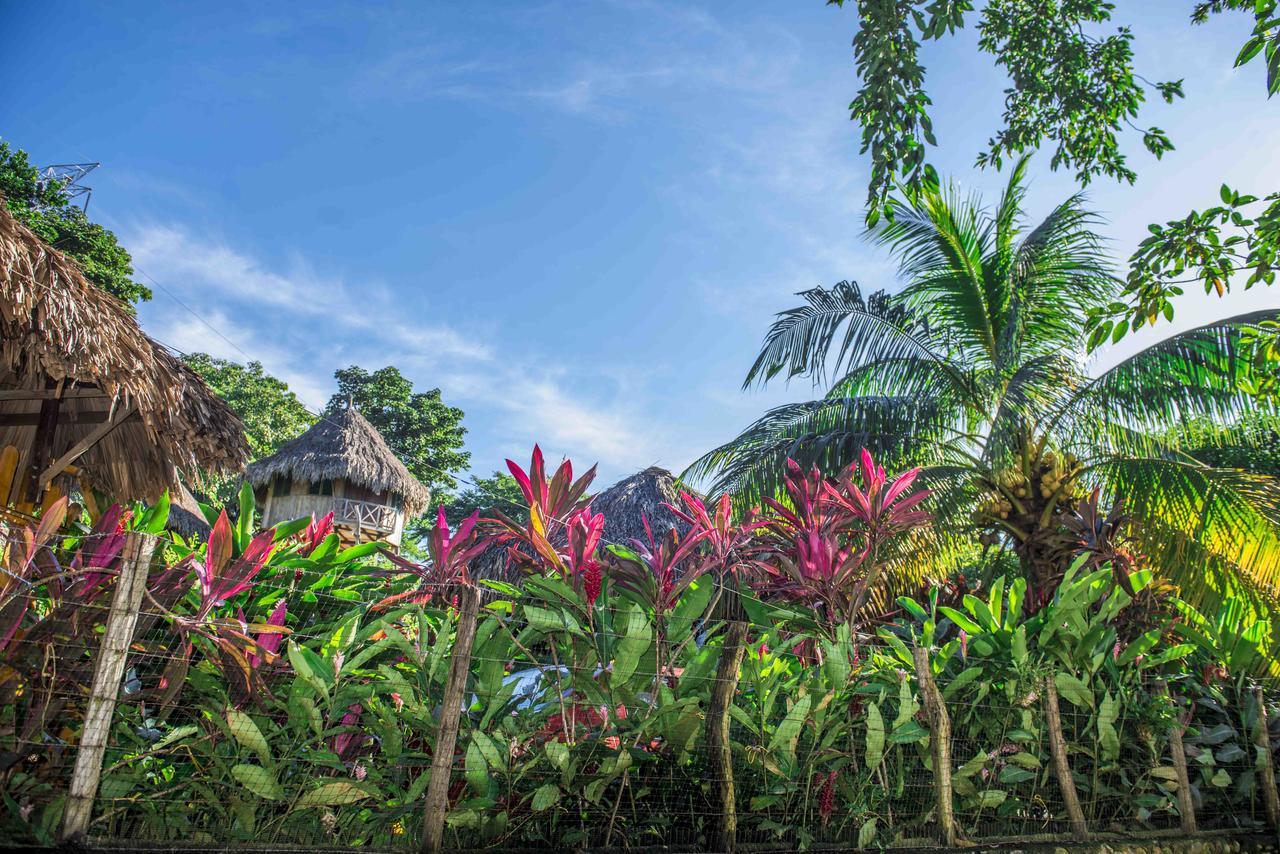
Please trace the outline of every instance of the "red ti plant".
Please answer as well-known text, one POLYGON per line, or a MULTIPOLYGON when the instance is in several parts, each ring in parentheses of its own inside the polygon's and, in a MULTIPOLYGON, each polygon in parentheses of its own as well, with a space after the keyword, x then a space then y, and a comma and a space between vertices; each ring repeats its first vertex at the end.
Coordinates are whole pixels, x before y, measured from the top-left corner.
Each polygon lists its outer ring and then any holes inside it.
POLYGON ((315 552, 333 530, 334 526, 334 511, 330 512, 318 520, 312 515, 311 521, 303 531, 299 533, 300 545, 299 554, 305 557, 315 552))
POLYGON ((237 596, 251 589, 271 554, 274 543, 274 530, 265 530, 253 536, 239 555, 235 554, 235 540, 227 514, 224 510, 210 530, 203 558, 194 552, 162 572, 149 593, 153 602, 175 601, 189 588, 188 572, 193 569, 198 581, 199 602, 191 615, 170 613, 173 629, 182 641, 179 653, 169 663, 162 677, 159 689, 161 708, 175 700, 185 680, 194 646, 193 639, 197 636, 210 644, 210 660, 217 664, 226 680, 232 704, 241 705, 267 692, 258 665, 273 660, 274 652, 261 646, 260 639, 265 635, 280 635, 288 632, 282 622, 249 624, 241 620, 215 616, 215 611, 237 596))
POLYGON ((686 491, 682 491, 679 497, 685 509, 669 504, 665 505, 694 531, 703 533, 703 548, 707 571, 714 572, 723 577, 739 575, 759 568, 758 555, 761 547, 753 534, 767 524, 760 520, 734 523, 731 498, 726 493, 716 501, 714 513, 709 511, 702 499, 686 491))
POLYGON ((712 566, 698 550, 699 545, 710 536, 710 530, 694 528, 683 534, 673 527, 659 543, 655 538, 647 516, 641 514, 648 541, 632 540, 634 551, 615 550, 614 555, 620 558, 615 578, 618 584, 629 590, 642 602, 651 607, 659 621, 673 609, 688 586, 712 566))
POLYGON ((419 605, 425 604, 446 588, 456 585, 470 586, 472 582, 469 570, 470 562, 487 547, 489 539, 480 537, 477 527, 479 512, 474 512, 459 525, 456 532, 450 532, 443 505, 438 510, 437 522, 427 537, 428 563, 419 565, 387 551, 386 556, 402 570, 415 575, 419 581, 414 588, 386 597, 372 606, 373 610, 381 610, 404 603, 419 605))
POLYGON ((851 464, 834 482, 826 480, 815 467, 805 474, 795 461, 788 461, 789 472, 786 482, 791 507, 773 499, 764 499, 774 515, 764 525, 772 550, 771 570, 760 586, 761 591, 822 610, 828 622, 853 624, 883 572, 885 547, 895 538, 927 523, 929 516, 917 508, 929 492, 908 492, 920 470, 911 470, 891 481, 865 449, 858 464, 851 464), (854 480, 861 474, 861 488, 854 480))
POLYGON ((604 516, 598 513, 594 514, 587 507, 574 513, 568 520, 568 561, 573 585, 576 590, 580 587, 587 601, 589 617, 601 591, 603 582, 601 565, 597 557, 597 549, 603 536, 604 516))
POLYGON ((529 521, 524 524, 518 523, 495 508, 494 520, 499 527, 498 541, 508 543, 508 557, 525 569, 550 569, 562 577, 570 576, 573 570, 570 560, 560 550, 566 542, 570 518, 588 505, 586 491, 596 474, 595 465, 575 481, 571 461, 565 460, 548 481, 546 474, 544 458, 539 446, 535 444, 528 473, 511 459, 506 460, 509 469, 517 482, 529 509, 529 521))

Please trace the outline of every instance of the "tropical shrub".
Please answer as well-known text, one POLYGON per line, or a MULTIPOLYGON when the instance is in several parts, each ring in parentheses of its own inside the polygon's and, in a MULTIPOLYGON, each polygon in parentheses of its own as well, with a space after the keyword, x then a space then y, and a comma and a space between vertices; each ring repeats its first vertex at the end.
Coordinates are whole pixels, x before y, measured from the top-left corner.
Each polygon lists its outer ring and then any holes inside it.
POLYGON ((307 520, 256 533, 249 503, 235 525, 219 519, 203 544, 163 537, 157 510, 112 511, 89 530, 52 514, 8 543, 6 568, 32 586, 6 586, 0 784, 8 837, 52 841, 60 819, 102 609, 85 605, 110 594, 126 534, 157 536, 142 627, 135 639, 107 753, 93 834, 116 839, 409 848, 418 832, 458 617, 453 594, 476 583, 487 593, 475 637, 449 795, 448 843, 460 846, 563 847, 706 843, 716 814, 705 721, 728 620, 748 619, 748 647, 729 714, 742 841, 790 847, 823 843, 885 845, 933 833, 930 740, 911 648, 924 647, 953 718, 957 816, 968 838, 1064 828, 1042 712, 1046 684, 1061 695, 1072 769, 1092 825, 1158 828, 1177 819, 1168 754, 1168 728, 1182 720, 1202 822, 1249 828, 1259 821, 1249 647, 1231 641, 1231 614, 1202 615, 1181 601, 1139 633, 1118 631, 1153 581, 1149 568, 1118 575, 1096 549, 1081 553, 1048 598, 1034 607, 1025 578, 996 579, 980 592, 935 590, 921 599, 900 598, 889 623, 852 606, 925 525, 911 475, 891 478, 869 457, 833 478, 793 468, 790 497, 736 521, 729 502, 683 495, 679 510, 690 530, 659 543, 611 544, 568 464, 548 478, 537 453, 523 480, 530 525, 465 520, 456 530, 437 524, 425 566, 377 558, 368 547, 342 550, 328 520, 307 520), (491 536, 527 569, 521 586, 471 577, 468 563, 491 536))

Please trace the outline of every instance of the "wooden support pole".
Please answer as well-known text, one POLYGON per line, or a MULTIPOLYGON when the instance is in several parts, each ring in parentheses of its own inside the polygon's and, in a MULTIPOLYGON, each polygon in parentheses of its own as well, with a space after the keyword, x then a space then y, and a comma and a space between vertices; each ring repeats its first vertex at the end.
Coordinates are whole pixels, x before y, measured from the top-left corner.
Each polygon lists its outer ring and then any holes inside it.
POLYGON ((38 477, 38 492, 43 492, 50 482, 72 463, 125 422, 137 412, 136 406, 131 404, 113 418, 103 423, 85 436, 52 463, 38 477))
MULTIPOLYGON (((1189 775, 1182 737, 1184 728, 1179 711, 1169 732, 1170 751, 1178 786, 1177 797, 1180 816, 1180 828, 1184 833, 1197 833, 1197 823, 1190 785, 1189 775)), ((1156 687, 1164 697, 1170 697, 1167 684, 1164 680, 1159 680, 1156 687)))
POLYGON ((421 850, 425 854, 436 854, 442 849, 445 819, 448 808, 448 793, 475 632, 479 605, 479 590, 473 587, 464 587, 460 594, 459 614, 449 672, 446 684, 426 795, 421 850))
POLYGON ((39 487, 36 478, 52 457, 54 439, 59 419, 63 383, 47 379, 46 386, 51 395, 42 401, 34 422, 36 429, 33 437, 28 467, 30 476, 27 486, 26 501, 33 504, 39 500, 39 487))
POLYGON ((1068 759, 1062 725, 1060 709, 1054 680, 1051 676, 1045 679, 1045 699, 1048 733, 1056 776, 1068 814, 1073 838, 1079 842, 1086 842, 1089 837, 1088 828, 1078 796, 1068 759))
POLYGON ((953 804, 951 744, 951 724, 945 703, 933 677, 929 660, 928 650, 919 647, 912 649, 916 673, 929 724, 937 818, 941 843, 947 847, 955 847, 957 840, 957 835, 953 804))
POLYGON ((96 662, 91 690, 67 799, 61 836, 64 841, 81 841, 87 833, 102 771, 103 760, 127 658, 128 649, 132 641, 147 580, 154 539, 146 534, 131 533, 122 550, 121 565, 96 662))
POLYGON ((1262 755, 1262 767, 1259 783, 1262 793, 1267 817, 1274 830, 1280 833, 1280 794, 1278 796, 1271 742, 1270 742, 1268 713, 1264 694, 1261 687, 1255 687, 1254 694, 1257 707, 1257 729, 1255 743, 1262 755))
POLYGON ((736 797, 730 737, 730 709, 737 687, 741 663, 744 658, 747 623, 741 620, 732 620, 727 625, 706 717, 708 754, 711 762, 713 797, 719 808, 719 814, 710 845, 712 851, 735 852, 737 826, 736 797))

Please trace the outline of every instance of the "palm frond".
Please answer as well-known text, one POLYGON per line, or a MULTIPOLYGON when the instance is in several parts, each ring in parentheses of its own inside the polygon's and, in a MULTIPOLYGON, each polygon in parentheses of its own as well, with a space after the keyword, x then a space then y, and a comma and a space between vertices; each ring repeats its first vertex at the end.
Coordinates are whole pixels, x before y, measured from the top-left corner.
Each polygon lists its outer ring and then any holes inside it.
POLYGON ((941 359, 929 346, 926 330, 914 323, 908 312, 877 293, 865 300, 856 282, 843 281, 830 288, 818 287, 799 293, 805 304, 780 313, 766 335, 764 343, 743 384, 745 389, 755 382, 763 384, 785 370, 787 378, 810 375, 817 384, 824 383, 828 367, 839 372, 872 361, 900 358, 941 359))
MULTIPOLYGON (((1230 469, 1211 468, 1185 457, 1116 457, 1091 466, 1088 474, 1103 484, 1114 500, 1122 501, 1128 512, 1134 516, 1140 536, 1151 537, 1144 529, 1164 536, 1173 531, 1228 568, 1235 583, 1257 592, 1272 602, 1280 602, 1280 526, 1274 516, 1262 509, 1280 504, 1280 483, 1273 478, 1230 469)), ((1179 585, 1193 589, 1205 565, 1164 555, 1156 567, 1179 585)))
POLYGON ((1064 413, 1072 409, 1082 417, 1123 424, 1144 430, 1163 431, 1192 418, 1205 416, 1226 421, 1257 409, 1258 400, 1246 391, 1246 381, 1255 369, 1249 354, 1240 348, 1241 332, 1263 320, 1280 317, 1280 310, 1266 310, 1229 318, 1174 335, 1122 361, 1086 385, 1064 406, 1064 413))
POLYGON ((848 465, 865 446, 887 467, 898 468, 936 459, 955 415, 929 399, 886 396, 866 396, 850 398, 831 398, 776 407, 741 433, 738 437, 694 461, 681 477, 712 480, 708 492, 733 494, 748 504, 781 491, 788 458, 833 474, 848 465))
POLYGON ((973 358, 983 354, 994 362, 996 349, 996 338, 983 263, 989 249, 990 226, 984 221, 980 204, 976 198, 962 199, 955 185, 943 189, 932 188, 894 199, 892 218, 882 218, 870 232, 873 241, 890 247, 898 257, 900 274, 909 281, 900 298, 914 310, 928 315, 930 324, 944 330, 949 339, 961 345, 973 358))

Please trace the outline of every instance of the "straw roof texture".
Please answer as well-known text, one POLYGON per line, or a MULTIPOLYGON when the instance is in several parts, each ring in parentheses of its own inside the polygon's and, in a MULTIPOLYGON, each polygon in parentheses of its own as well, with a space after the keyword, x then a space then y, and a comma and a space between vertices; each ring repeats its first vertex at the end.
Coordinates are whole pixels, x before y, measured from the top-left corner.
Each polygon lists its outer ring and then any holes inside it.
MULTIPOLYGON (((136 407, 136 416, 116 428, 74 462, 91 484, 116 500, 155 500, 163 490, 177 486, 174 472, 222 474, 241 470, 249 451, 242 424, 229 406, 180 360, 142 332, 127 306, 89 283, 77 265, 15 220, 0 196, 0 389, 47 394, 50 380, 64 389, 52 450, 55 456, 68 450, 113 415, 136 407)), ((13 445, 25 456, 20 465, 28 467, 41 400, 0 400, 0 412, 23 424, 0 427, 0 446, 13 445)))
MULTIPOLYGON (((647 518, 655 539, 660 542, 673 528, 682 535, 688 531, 688 525, 673 513, 667 505, 681 506, 675 479, 671 472, 658 467, 651 467, 619 481, 591 499, 591 510, 605 515, 604 542, 631 546, 633 540, 648 541, 643 522, 647 518)), ((492 544, 471 563, 472 577, 518 583, 520 570, 509 565, 506 544, 492 544)))
POLYGON ((256 487, 266 486, 278 475, 305 483, 315 483, 328 479, 342 479, 379 493, 387 492, 400 498, 408 517, 419 516, 431 500, 429 490, 411 474, 405 465, 397 458, 375 427, 352 406, 328 413, 304 434, 282 445, 274 455, 252 463, 246 470, 246 478, 256 487))

